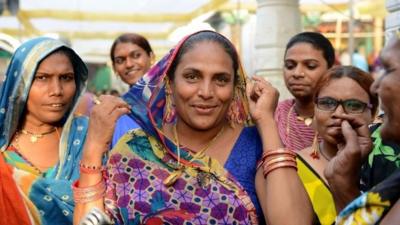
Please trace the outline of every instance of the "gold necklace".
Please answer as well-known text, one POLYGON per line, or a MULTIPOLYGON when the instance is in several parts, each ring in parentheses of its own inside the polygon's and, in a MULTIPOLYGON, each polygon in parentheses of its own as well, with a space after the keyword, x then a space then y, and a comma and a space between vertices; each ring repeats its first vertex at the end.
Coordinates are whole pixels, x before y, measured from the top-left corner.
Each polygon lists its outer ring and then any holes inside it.
MULTIPOLYGON (((313 120, 313 116, 307 117, 302 116, 295 114, 296 118, 298 121, 302 121, 306 126, 310 126, 312 124, 313 120)), ((292 112, 294 108, 295 104, 293 104, 289 110, 287 120, 289 120, 290 116, 290 115, 292 112)))
POLYGON ((20 135, 19 131, 17 131, 14 136, 14 150, 16 154, 17 154, 28 164, 36 171, 38 175, 42 175, 43 173, 42 171, 29 160, 20 152, 20 148, 21 150, 19 143, 19 135, 20 135))
MULTIPOLYGON (((174 139, 176 146, 177 156, 178 169, 173 172, 165 179, 163 183, 167 186, 169 186, 173 184, 181 175, 184 171, 185 169, 185 165, 182 165, 180 155, 180 147, 179 140, 177 132, 176 123, 175 123, 173 127, 174 139)), ((192 159, 188 162, 190 163, 197 159, 201 158, 205 155, 204 154, 212 145, 218 138, 223 133, 225 126, 223 126, 213 139, 208 142, 207 145, 200 150, 192 156, 192 159)))
POLYGON ((56 132, 56 128, 55 126, 52 130, 42 133, 36 134, 27 130, 23 129, 21 129, 22 134, 26 135, 30 135, 30 141, 31 143, 35 143, 38 142, 39 139, 46 135, 53 133, 55 130, 56 132))

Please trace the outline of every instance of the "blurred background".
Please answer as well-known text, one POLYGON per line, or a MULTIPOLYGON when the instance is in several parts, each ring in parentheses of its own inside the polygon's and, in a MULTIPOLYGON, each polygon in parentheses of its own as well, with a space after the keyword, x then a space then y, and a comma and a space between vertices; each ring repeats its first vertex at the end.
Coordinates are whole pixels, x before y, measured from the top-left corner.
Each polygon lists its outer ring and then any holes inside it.
POLYGON ((119 35, 126 32, 136 32, 148 38, 158 60, 185 35, 201 29, 212 29, 226 35, 236 46, 241 56, 245 69, 249 75, 258 74, 265 76, 277 85, 282 88, 281 70, 284 46, 289 38, 296 33, 307 30, 320 32, 330 39, 337 52, 337 61, 343 64, 352 64, 352 58, 348 56, 357 51, 367 62, 369 66, 368 70, 373 72, 377 57, 384 44, 385 37, 397 32, 400 21, 400 15, 397 11, 400 7, 400 0, 249 0, 79 0, 0 0, 0 76, 2 76, 13 51, 26 39, 41 36, 47 36, 61 39, 73 47, 89 66, 90 76, 89 90, 98 93, 111 89, 116 89, 123 93, 127 88, 113 75, 109 53, 112 42, 119 35))

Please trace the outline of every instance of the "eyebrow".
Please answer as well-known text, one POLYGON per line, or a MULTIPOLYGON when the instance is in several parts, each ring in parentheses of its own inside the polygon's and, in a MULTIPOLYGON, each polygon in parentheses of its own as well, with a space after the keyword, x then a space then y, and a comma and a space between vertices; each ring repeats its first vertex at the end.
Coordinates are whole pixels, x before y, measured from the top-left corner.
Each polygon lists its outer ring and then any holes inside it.
MULTIPOLYGON (((37 75, 37 74, 41 75, 45 75, 50 76, 48 75, 53 75, 53 73, 51 73, 38 71, 34 74, 37 75)), ((58 73, 62 75, 67 75, 71 74, 75 75, 74 71, 73 70, 71 71, 66 72, 62 73, 58 73)))

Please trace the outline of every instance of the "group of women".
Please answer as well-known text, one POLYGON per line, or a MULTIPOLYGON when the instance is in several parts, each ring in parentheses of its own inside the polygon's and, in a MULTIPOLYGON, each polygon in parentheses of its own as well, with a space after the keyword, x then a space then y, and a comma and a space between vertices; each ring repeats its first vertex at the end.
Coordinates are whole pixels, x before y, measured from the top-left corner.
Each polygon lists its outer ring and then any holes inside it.
POLYGON ((37 38, 24 43, 14 54, 0 90, 0 147, 0 221, 5 224, 78 224, 82 223, 149 224, 335 224, 393 224, 398 221, 400 184, 398 150, 400 118, 399 98, 395 92, 400 86, 400 39, 394 38, 383 51, 381 57, 385 70, 384 75, 375 82, 369 74, 351 66, 334 66, 334 49, 327 39, 318 33, 304 32, 296 35, 288 42, 284 59, 284 80, 294 98, 278 103, 279 92, 264 79, 258 76, 246 77, 233 44, 222 35, 212 31, 200 31, 186 37, 156 64, 152 65, 154 54, 146 39, 137 34, 126 34, 119 37, 110 49, 113 68, 122 80, 130 85, 130 90, 120 98, 104 95, 94 98, 90 118, 74 115, 74 109, 86 86, 87 68, 73 50, 55 39, 37 38), (378 107, 378 95, 381 100, 382 108, 385 112, 383 125, 377 125, 371 138, 368 126, 374 120, 378 107), (390 165, 390 173, 376 172, 386 165, 390 165))

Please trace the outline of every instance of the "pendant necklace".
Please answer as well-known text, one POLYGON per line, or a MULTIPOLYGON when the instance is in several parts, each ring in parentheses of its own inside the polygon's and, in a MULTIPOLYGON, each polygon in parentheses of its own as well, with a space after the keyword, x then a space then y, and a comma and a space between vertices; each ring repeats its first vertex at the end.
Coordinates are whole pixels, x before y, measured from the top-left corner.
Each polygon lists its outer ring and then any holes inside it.
POLYGON ((38 140, 46 135, 50 134, 56 131, 56 127, 55 127, 49 131, 42 133, 36 134, 27 130, 23 129, 21 129, 21 133, 25 135, 30 135, 30 141, 31 143, 35 143, 39 141, 38 140))
MULTIPOLYGON (((167 186, 171 185, 181 176, 185 169, 186 165, 185 165, 181 162, 180 151, 180 147, 179 140, 176 127, 176 122, 173 128, 174 139, 176 146, 177 155, 177 159, 178 169, 173 172, 165 179, 163 183, 167 186)), ((223 126, 219 132, 214 137, 214 138, 207 143, 205 147, 204 147, 192 156, 192 159, 188 162, 190 163, 197 159, 202 158, 207 150, 209 149, 218 138, 223 133, 225 126, 223 126)))

